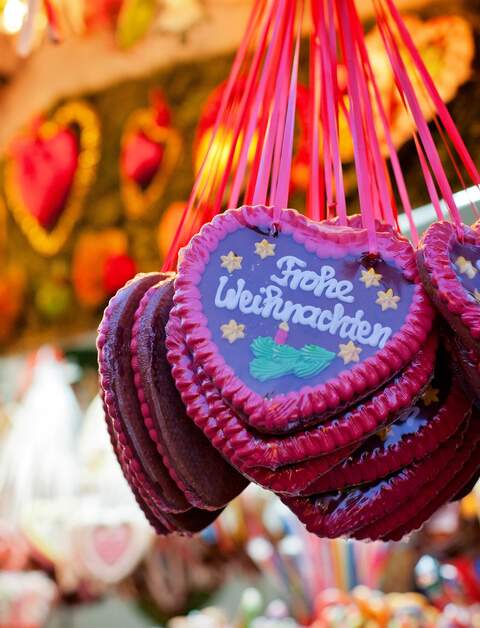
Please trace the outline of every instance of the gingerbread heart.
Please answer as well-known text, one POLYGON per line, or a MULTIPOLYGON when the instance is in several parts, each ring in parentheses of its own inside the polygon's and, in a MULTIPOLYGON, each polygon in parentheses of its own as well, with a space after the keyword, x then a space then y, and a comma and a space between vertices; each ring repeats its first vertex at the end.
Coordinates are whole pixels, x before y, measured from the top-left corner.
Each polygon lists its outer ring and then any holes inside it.
POLYGON ((105 402, 114 421, 113 426, 118 436, 119 443, 123 446, 123 454, 125 458, 139 461, 146 477, 153 486, 157 486, 157 493, 161 509, 169 512, 183 512, 189 509, 190 504, 176 484, 170 477, 169 473, 158 454, 156 448, 145 427, 134 388, 130 388, 134 375, 130 365, 131 358, 129 350, 134 313, 146 291, 163 277, 157 272, 136 279, 125 286, 111 301, 105 312, 100 328, 99 335, 101 385, 105 393, 105 402))
POLYGON ((368 238, 366 230, 311 222, 293 210, 282 210, 277 224, 272 228, 276 218, 272 208, 258 206, 227 211, 205 226, 184 251, 175 285, 175 301, 187 345, 197 366, 201 366, 229 404, 241 413, 244 421, 257 430, 270 433, 284 433, 322 420, 370 393, 407 365, 425 341, 433 323, 433 310, 418 278, 413 251, 408 242, 389 232, 377 232, 378 255, 374 261, 368 255, 368 238))
POLYGON ((476 397, 480 397, 480 358, 475 350, 470 347, 466 347, 455 333, 445 325, 443 331, 443 340, 449 352, 453 367, 457 373, 459 381, 466 395, 476 397))
POLYGON ((5 190, 7 202, 19 226, 35 250, 44 255, 55 255, 64 245, 80 216, 87 192, 93 180, 99 157, 99 124, 95 113, 86 103, 72 102, 59 107, 51 119, 37 126, 16 141, 7 160, 5 168, 5 190))
POLYGON ((417 253, 417 259, 421 278, 429 295, 439 311, 465 345, 473 349, 480 355, 480 232, 464 225, 456 226, 448 222, 438 222, 431 225, 423 237, 417 253))
POLYGON ((158 453, 154 443, 145 427, 134 385, 130 351, 131 333, 135 312, 146 290, 162 278, 161 274, 139 275, 123 288, 110 302, 100 326, 97 342, 99 357, 100 380, 107 421, 114 449, 125 476, 130 485, 139 504, 148 519, 159 533, 178 531, 186 533, 196 532, 204 528, 218 516, 220 510, 212 511, 193 508, 182 491, 174 482, 158 453))

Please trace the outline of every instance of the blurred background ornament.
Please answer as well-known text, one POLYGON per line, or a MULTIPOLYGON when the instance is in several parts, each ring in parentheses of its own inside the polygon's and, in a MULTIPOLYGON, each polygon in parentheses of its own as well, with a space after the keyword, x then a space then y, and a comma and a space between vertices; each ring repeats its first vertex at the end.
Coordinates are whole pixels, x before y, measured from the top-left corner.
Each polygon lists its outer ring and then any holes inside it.
POLYGON ((183 35, 188 34, 189 29, 199 22, 205 15, 205 8, 200 0, 163 0, 161 7, 161 11, 155 23, 155 27, 170 34, 183 35))
POLYGON ((18 521, 25 506, 37 499, 52 499, 74 495, 76 482, 74 452, 76 432, 80 423, 81 413, 70 385, 70 374, 59 356, 52 349, 44 347, 31 357, 28 367, 29 385, 11 416, 12 428, 1 445, 0 466, 0 512, 3 517, 14 522, 18 521))
POLYGON ((33 572, 0 572, 0 628, 41 628, 46 624, 52 609, 58 598, 57 586, 44 574, 37 571, 33 572))
POLYGON ((163 95, 159 90, 154 90, 150 97, 151 103, 150 107, 134 111, 128 118, 122 135, 120 160, 121 182, 121 191, 127 214, 131 218, 148 217, 148 211, 161 197, 167 182, 172 173, 180 154, 181 146, 181 140, 179 134, 172 126, 171 113, 163 95))
POLYGON ((0 344, 3 344, 12 338, 16 325, 21 315, 24 304, 26 287, 26 274, 24 269, 18 263, 5 263, 0 274, 0 319, 2 323, 0 326, 0 344))
MULTIPOLYGON (((176 201, 166 208, 161 217, 157 230, 157 237, 158 247, 161 259, 165 259, 177 230, 180 224, 186 205, 186 201, 176 201)), ((183 242, 182 245, 183 247, 188 242, 183 242)))
POLYGON ((95 113, 87 104, 78 101, 66 104, 58 108, 50 120, 36 120, 26 132, 13 142, 5 167, 5 191, 7 203, 16 221, 33 248, 47 257, 54 255, 64 246, 81 214, 88 191, 94 179, 99 155, 99 144, 100 138, 98 120, 95 113))
MULTIPOLYGON (((196 130, 193 145, 193 159, 194 173, 197 174, 203 166, 202 176, 199 189, 205 188, 208 194, 209 187, 214 187, 218 174, 223 172, 230 155, 234 137, 233 130, 221 125, 218 129, 212 142, 212 137, 218 110, 221 105, 227 85, 225 80, 212 91, 202 108, 196 130), (205 158, 207 162, 203 165, 205 158)), ((246 77, 240 77, 233 88, 231 101, 234 105, 232 109, 238 108, 243 97, 246 84, 246 77)), ((249 145, 247 160, 250 166, 253 162, 258 141, 255 133, 249 145)), ((236 168, 240 155, 241 137, 237 143, 239 148, 234 152, 232 169, 236 168)))
POLYGON ((82 306, 88 308, 96 308, 100 306, 121 286, 134 276, 136 272, 136 266, 134 261, 128 254, 128 241, 127 236, 123 231, 116 229, 109 229, 101 231, 87 230, 81 233, 76 243, 73 257, 72 270, 72 280, 77 299, 82 306))
POLYGON ((152 26, 159 8, 159 4, 158 0, 123 0, 118 17, 116 28, 116 41, 120 47, 126 49, 132 46, 148 33, 152 26))

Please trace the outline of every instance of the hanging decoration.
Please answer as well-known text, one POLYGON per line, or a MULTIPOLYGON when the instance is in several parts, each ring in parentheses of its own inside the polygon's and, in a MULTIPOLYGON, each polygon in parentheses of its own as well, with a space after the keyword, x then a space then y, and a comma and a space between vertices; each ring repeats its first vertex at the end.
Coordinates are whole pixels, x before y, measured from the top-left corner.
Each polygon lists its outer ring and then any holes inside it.
POLYGON ((475 317, 480 304, 476 298, 476 231, 464 228, 416 89, 421 80, 439 132, 463 188, 466 175, 479 185, 480 176, 392 0, 375 0, 376 22, 400 100, 409 117, 420 167, 439 220, 443 218, 439 193, 453 222, 433 224, 416 254, 418 240, 408 191, 382 95, 382 77, 377 81, 354 0, 323 0, 311 3, 313 30, 310 41, 309 87, 303 103, 308 152, 307 218, 288 206, 294 139, 303 6, 291 0, 255 4, 227 83, 222 88, 207 148, 164 266, 164 272, 137 277, 116 295, 105 312, 98 336, 100 375, 107 421, 118 459, 142 509, 160 535, 176 529, 191 533, 203 523, 188 507, 219 507, 216 497, 225 485, 208 486, 198 502, 199 483, 189 475, 189 465, 196 454, 190 431, 197 427, 238 474, 275 492, 309 530, 321 537, 396 540, 420 527, 438 507, 460 495, 479 474, 480 420, 472 394, 466 394, 439 337, 432 298, 468 351, 479 352, 475 317), (359 215, 349 216, 341 150, 342 116, 352 139, 359 215), (171 519, 172 504, 150 468, 155 446, 176 487, 176 508, 185 500, 183 520, 171 519), (187 455, 171 445, 182 410, 193 424, 182 426, 183 442, 190 438, 187 455), (399 204, 409 220, 413 245, 398 232, 399 204), (448 477, 438 471, 448 464, 448 477))
POLYGON ((59 107, 49 120, 39 120, 12 144, 5 168, 5 191, 7 204, 19 226, 33 248, 43 255, 52 256, 59 252, 65 244, 81 215, 87 194, 94 179, 99 156, 100 132, 96 115, 88 105, 82 102, 72 102, 59 107))
POLYGON ((122 194, 128 216, 135 219, 146 216, 149 210, 161 197, 167 182, 175 166, 181 152, 181 140, 179 134, 171 125, 171 113, 163 96, 158 90, 151 95, 151 107, 134 111, 127 120, 122 137, 122 145, 120 159, 122 194))

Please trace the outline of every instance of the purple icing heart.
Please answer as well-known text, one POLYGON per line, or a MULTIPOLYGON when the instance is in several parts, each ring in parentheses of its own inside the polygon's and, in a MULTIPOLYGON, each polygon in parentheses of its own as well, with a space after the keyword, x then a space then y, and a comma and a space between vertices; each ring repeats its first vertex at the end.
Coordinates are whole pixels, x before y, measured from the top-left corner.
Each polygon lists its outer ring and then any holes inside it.
POLYGON ((175 287, 175 297, 183 333, 196 366, 201 366, 229 404, 242 414, 242 419, 255 429, 269 433, 283 433, 305 427, 312 420, 318 422, 372 392, 408 364, 425 341, 432 327, 433 311, 418 277, 413 250, 407 241, 388 231, 377 233, 379 255, 374 260, 368 254, 367 230, 309 221, 293 210, 282 210, 277 231, 272 232, 273 211, 265 207, 244 207, 225 212, 206 225, 184 250, 175 287))

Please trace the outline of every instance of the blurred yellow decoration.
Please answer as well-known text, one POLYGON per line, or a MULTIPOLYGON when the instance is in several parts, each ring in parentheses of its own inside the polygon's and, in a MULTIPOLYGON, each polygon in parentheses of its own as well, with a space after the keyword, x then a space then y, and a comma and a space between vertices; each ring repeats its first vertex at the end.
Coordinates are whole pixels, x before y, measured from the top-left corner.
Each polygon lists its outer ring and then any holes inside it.
POLYGON ((178 132, 170 126, 159 126, 155 120, 155 112, 150 107, 134 111, 127 120, 122 136, 122 151, 136 134, 140 133, 153 142, 164 147, 164 152, 159 166, 151 181, 144 189, 137 181, 127 177, 121 170, 121 193, 125 205, 127 216, 134 219, 143 218, 151 207, 161 198, 168 180, 174 169, 180 155, 182 144, 181 138, 178 132))
POLYGON ((476 518, 478 513, 478 508, 477 499, 475 493, 471 492, 465 497, 461 500, 460 505, 460 511, 463 517, 466 519, 472 520, 476 518))
MULTIPOLYGON (((233 132, 222 127, 220 127, 217 132, 211 147, 210 145, 212 137, 213 128, 209 128, 204 131, 200 137, 194 158, 194 163, 195 173, 198 173, 208 152, 206 163, 201 177, 200 192, 204 190, 208 195, 219 182, 218 174, 223 174, 230 155, 231 147, 234 139, 233 132), (216 175, 212 179, 212 172, 216 175)), ((257 148, 258 142, 258 135, 255 133, 252 138, 248 151, 247 161, 250 165, 254 158, 257 148)), ((237 167, 243 142, 243 135, 240 134, 236 144, 232 167, 233 172, 237 167)))
POLYGON ((157 239, 158 247, 161 259, 165 259, 169 251, 172 242, 174 238, 186 205, 185 201, 177 201, 168 206, 161 218, 157 231, 157 239))
POLYGON ((16 34, 21 30, 23 22, 27 13, 27 5, 25 1, 21 0, 5 0, 0 6, 2 8, 1 23, 1 30, 8 34, 16 34))
MULTIPOLYGON (((42 139, 49 139, 64 129, 78 128, 78 160, 72 183, 58 219, 51 230, 43 227, 26 205, 18 182, 14 158, 8 156, 5 167, 5 192, 8 205, 16 221, 34 249, 45 256, 52 256, 57 254, 65 244, 81 215, 84 202, 88 191, 93 183, 99 159, 100 130, 97 116, 91 107, 82 101, 73 101, 58 108, 51 118, 42 124, 38 130, 37 136, 42 139)), ((28 138, 32 133, 27 130, 22 137, 28 138)))
POLYGON ((119 46, 123 48, 129 48, 142 38, 150 29, 156 16, 159 6, 158 0, 124 0, 118 19, 116 37, 119 46))

